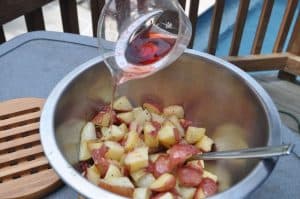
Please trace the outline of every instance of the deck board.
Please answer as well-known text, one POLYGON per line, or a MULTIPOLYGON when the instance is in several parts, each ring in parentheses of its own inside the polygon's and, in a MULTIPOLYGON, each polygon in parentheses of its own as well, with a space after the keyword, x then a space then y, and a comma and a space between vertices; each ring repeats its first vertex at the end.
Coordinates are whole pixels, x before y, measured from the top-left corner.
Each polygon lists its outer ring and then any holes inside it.
MULTIPOLYGON (((300 119, 300 82, 292 83, 287 81, 281 80, 277 78, 277 73, 273 72, 269 73, 259 73, 251 75, 263 86, 263 87, 269 94, 273 100, 279 110, 280 110, 291 113, 299 119, 300 119)), ((280 114, 282 120, 284 124, 294 131, 298 131, 297 123, 290 117, 283 114, 280 114)))

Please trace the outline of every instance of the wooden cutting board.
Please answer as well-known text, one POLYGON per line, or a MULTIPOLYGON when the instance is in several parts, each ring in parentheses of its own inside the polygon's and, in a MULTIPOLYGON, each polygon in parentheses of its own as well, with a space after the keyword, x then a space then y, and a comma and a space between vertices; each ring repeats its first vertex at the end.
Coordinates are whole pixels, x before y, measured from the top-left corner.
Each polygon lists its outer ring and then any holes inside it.
POLYGON ((41 111, 44 103, 44 99, 34 98, 21 98, 0 103, 0 199, 22 198, 27 199, 40 198, 51 192, 62 184, 59 178, 49 164, 47 159, 44 155, 40 140, 39 129, 39 123, 41 111))

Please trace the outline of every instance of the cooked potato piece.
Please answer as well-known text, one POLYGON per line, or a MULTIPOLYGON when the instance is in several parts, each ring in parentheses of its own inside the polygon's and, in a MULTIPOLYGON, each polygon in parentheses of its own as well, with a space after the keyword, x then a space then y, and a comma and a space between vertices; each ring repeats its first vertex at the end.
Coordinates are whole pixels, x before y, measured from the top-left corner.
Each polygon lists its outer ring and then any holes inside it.
POLYGON ((90 158, 91 158, 91 156, 90 152, 88 148, 87 141, 93 140, 97 138, 96 135, 96 130, 94 124, 90 122, 88 122, 84 127, 82 130, 81 135, 81 139, 79 155, 79 160, 81 161, 86 160, 90 158))
POLYGON ((177 118, 182 119, 184 116, 184 110, 182 106, 176 105, 172 105, 167 107, 166 106, 163 110, 163 114, 166 116, 168 116, 175 115, 177 118))
POLYGON ((93 150, 100 149, 103 144, 104 143, 100 140, 96 139, 97 140, 93 140, 87 141, 87 147, 90 152, 91 154, 93 150))
POLYGON ((134 172, 144 168, 148 166, 148 147, 140 147, 142 148, 137 148, 135 149, 131 152, 127 154, 124 161, 125 165, 129 168, 130 172, 134 172))
POLYGON ((114 101, 113 105, 113 109, 114 109, 118 111, 131 111, 133 108, 130 102, 127 97, 123 96, 114 101))
POLYGON ((151 113, 151 120, 154 122, 156 122, 160 124, 163 124, 165 120, 165 117, 161 115, 159 115, 155 113, 151 113))
POLYGON ((153 126, 151 122, 146 122, 144 126, 144 141, 147 146, 151 148, 154 148, 159 146, 158 133, 158 132, 154 126, 153 126))
POLYGON ((114 178, 110 178, 106 180, 100 180, 99 182, 99 186, 102 188, 120 195, 127 197, 132 197, 133 195, 134 190, 134 186, 129 179, 130 178, 124 177, 118 177, 114 178))
POLYGON ((149 111, 150 113, 161 114, 161 109, 157 104, 151 103, 146 102, 146 103, 143 104, 143 108, 149 111))
POLYGON ((151 195, 151 191, 147 188, 136 188, 134 191, 133 195, 133 199, 149 199, 151 195))
POLYGON ((120 170, 116 165, 112 164, 110 164, 108 169, 104 178, 104 180, 108 180, 110 178, 122 177, 121 171, 120 170))
POLYGON ((174 195, 169 192, 165 192, 167 193, 160 193, 154 196, 152 199, 175 199, 174 195))
POLYGON ((185 138, 185 139, 189 144, 193 144, 199 142, 201 139, 205 134, 206 129, 204 128, 200 128, 189 126, 186 133, 185 138))
POLYGON ((159 177, 151 184, 149 188, 154 191, 159 192, 165 192, 170 190, 174 188, 176 184, 176 179, 172 174, 166 173, 159 177))
POLYGON ((106 141, 104 145, 108 147, 108 150, 106 154, 105 153, 105 157, 110 159, 119 161, 123 155, 125 150, 124 149, 119 143, 111 141, 106 141))
POLYGON ((121 113, 117 114, 116 118, 117 117, 121 122, 123 122, 127 124, 131 123, 134 119, 134 115, 132 111, 130 112, 121 113))
POLYGON ((169 148, 173 145, 177 143, 178 139, 177 141, 179 135, 177 136, 176 137, 176 133, 174 125, 169 122, 166 122, 158 132, 158 138, 160 143, 164 146, 168 148, 169 148))
POLYGON ((141 177, 136 184, 138 187, 146 187, 146 188, 150 186, 155 180, 155 177, 152 175, 154 174, 148 173, 147 174, 141 177))
POLYGON ((121 138, 123 138, 125 134, 118 126, 114 125, 112 125, 110 131, 111 136, 110 134, 110 140, 115 141, 119 141, 123 139, 121 138))
POLYGON ((180 190, 179 192, 182 197, 182 198, 187 199, 193 199, 194 196, 196 191, 196 188, 188 187, 180 187, 179 190, 180 190))
POLYGON ((218 181, 218 177, 212 173, 206 170, 203 170, 203 174, 202 177, 205 178, 209 178, 216 182, 218 181))
POLYGON ((173 115, 168 118, 177 129, 180 135, 180 137, 184 137, 185 132, 183 128, 180 123, 179 119, 174 115, 173 115))
POLYGON ((100 174, 96 166, 94 165, 90 167, 87 170, 86 176, 89 181, 96 185, 99 183, 100 179, 100 174))
POLYGON ((139 139, 140 139, 138 133, 135 131, 130 131, 128 134, 127 139, 125 143, 125 146, 124 147, 126 151, 130 151, 134 149, 138 144, 140 142, 139 139))
POLYGON ((137 108, 134 108, 132 112, 133 112, 134 117, 134 121, 136 121, 138 125, 142 126, 144 125, 146 121, 150 121, 151 119, 151 114, 148 112, 150 111, 144 110, 140 107, 137 108))
POLYGON ((200 141, 197 142, 195 146, 199 149, 205 152, 208 152, 212 150, 213 140, 207 136, 203 136, 200 141))
POLYGON ((129 131, 127 125, 124 123, 122 123, 119 127, 121 131, 124 131, 122 132, 126 135, 128 132, 129 131))
POLYGON ((132 178, 134 181, 134 182, 138 182, 141 178, 147 174, 148 173, 144 170, 146 169, 142 169, 134 172, 130 172, 132 173, 130 174, 132 178))

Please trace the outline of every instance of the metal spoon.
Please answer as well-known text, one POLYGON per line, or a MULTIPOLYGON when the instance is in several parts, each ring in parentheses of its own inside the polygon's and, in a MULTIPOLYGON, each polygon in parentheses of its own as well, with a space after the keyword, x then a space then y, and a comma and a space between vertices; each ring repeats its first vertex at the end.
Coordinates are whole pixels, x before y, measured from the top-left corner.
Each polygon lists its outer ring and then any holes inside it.
POLYGON ((293 144, 289 144, 285 145, 276 146, 260 147, 254 148, 235 150, 225 151, 215 152, 211 152, 193 155, 189 160, 208 160, 229 159, 244 159, 253 158, 264 159, 279 156, 288 155, 291 153, 294 146, 293 144))

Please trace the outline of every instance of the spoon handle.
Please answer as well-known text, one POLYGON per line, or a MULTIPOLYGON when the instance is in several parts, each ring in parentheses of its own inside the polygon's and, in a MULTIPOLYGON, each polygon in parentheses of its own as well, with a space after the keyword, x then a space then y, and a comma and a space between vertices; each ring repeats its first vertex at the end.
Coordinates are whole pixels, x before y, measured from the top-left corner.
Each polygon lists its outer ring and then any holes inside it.
POLYGON ((197 154, 191 157, 190 160, 208 160, 229 159, 242 159, 255 158, 264 159, 273 157, 277 156, 288 155, 290 154, 293 148, 293 144, 288 144, 286 145, 275 146, 261 147, 253 148, 237 150, 226 151, 216 152, 212 152, 200 154, 197 154))

